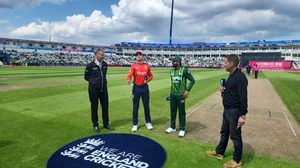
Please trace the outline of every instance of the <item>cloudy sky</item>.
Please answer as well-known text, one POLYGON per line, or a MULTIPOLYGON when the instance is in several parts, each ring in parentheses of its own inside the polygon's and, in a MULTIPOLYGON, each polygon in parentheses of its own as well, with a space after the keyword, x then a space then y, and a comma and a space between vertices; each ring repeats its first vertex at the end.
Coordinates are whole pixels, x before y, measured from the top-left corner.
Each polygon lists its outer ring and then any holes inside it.
MULTIPOLYGON (((170 16, 172 0, 0 0, 0 37, 43 40, 48 41, 51 33, 52 41, 102 45, 109 45, 122 42, 141 42, 168 43, 169 37, 170 16)), ((174 0, 173 43, 212 42, 249 41, 255 41, 263 39, 268 40, 285 40, 300 39, 300 0, 200 0, 174 0)))

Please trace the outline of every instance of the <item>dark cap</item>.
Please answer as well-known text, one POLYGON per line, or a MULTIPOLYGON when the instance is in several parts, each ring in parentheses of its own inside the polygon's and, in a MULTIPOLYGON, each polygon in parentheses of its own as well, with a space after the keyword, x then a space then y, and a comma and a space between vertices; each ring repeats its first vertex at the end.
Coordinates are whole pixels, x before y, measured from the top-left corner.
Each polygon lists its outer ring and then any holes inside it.
POLYGON ((181 62, 181 57, 177 56, 176 56, 172 58, 169 59, 173 61, 177 61, 181 62))

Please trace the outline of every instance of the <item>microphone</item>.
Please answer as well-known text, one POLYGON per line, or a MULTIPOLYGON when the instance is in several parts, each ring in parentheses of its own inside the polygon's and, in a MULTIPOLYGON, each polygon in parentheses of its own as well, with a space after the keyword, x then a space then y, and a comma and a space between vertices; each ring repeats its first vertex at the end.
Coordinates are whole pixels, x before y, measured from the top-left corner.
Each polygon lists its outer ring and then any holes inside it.
MULTIPOLYGON (((170 97, 168 97, 170 96, 166 97, 166 101, 170 101, 170 97)), ((186 101, 183 99, 182 98, 181 103, 184 103, 186 101)))
MULTIPOLYGON (((226 79, 222 78, 220 81, 221 86, 225 87, 226 79)), ((223 97, 224 93, 223 91, 221 94, 221 97, 223 97)))
POLYGON ((147 74, 145 77, 144 75, 144 82, 146 85, 148 78, 147 74))

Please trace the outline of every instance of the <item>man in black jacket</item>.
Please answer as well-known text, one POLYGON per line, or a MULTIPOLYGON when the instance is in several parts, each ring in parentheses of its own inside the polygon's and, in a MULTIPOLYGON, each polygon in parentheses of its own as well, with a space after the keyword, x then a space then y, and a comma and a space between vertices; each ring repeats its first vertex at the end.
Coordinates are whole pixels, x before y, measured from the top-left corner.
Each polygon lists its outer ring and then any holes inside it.
POLYGON ((246 71, 248 76, 250 76, 250 73, 252 68, 250 64, 249 63, 246 67, 246 71))
POLYGON ((105 128, 109 130, 113 130, 115 128, 113 128, 109 125, 108 108, 109 104, 107 86, 107 82, 106 75, 108 66, 106 62, 102 60, 104 60, 104 49, 100 48, 97 48, 95 52, 95 59, 90 63, 86 66, 84 78, 88 83, 88 89, 89 97, 91 105, 91 117, 95 133, 96 132, 100 132, 100 130, 98 124, 98 104, 99 104, 98 100, 100 99, 100 103, 102 108, 102 116, 104 129, 105 128))
POLYGON ((221 159, 223 159, 227 147, 229 135, 234 145, 234 149, 233 160, 230 161, 224 164, 224 167, 228 168, 232 168, 241 167, 242 163, 241 161, 242 159, 243 144, 242 139, 242 132, 241 127, 245 124, 248 105, 247 92, 248 81, 244 73, 237 67, 239 63, 239 59, 237 55, 227 55, 225 58, 225 65, 226 71, 231 72, 226 82, 224 88, 222 85, 220 88, 220 92, 224 92, 223 99, 224 112, 223 113, 223 120, 221 130, 221 136, 220 141, 218 145, 214 151, 209 151, 205 153, 209 156, 214 157, 221 159))

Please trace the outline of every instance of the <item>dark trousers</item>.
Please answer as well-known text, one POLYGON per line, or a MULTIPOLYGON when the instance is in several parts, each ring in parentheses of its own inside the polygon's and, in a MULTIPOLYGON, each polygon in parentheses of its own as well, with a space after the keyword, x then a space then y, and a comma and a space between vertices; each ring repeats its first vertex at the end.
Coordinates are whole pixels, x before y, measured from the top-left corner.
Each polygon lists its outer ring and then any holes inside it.
POLYGON ((250 74, 250 70, 246 70, 248 77, 250 74))
POLYGON ((133 84, 132 94, 133 106, 133 110, 132 114, 133 118, 132 117, 133 125, 138 125, 138 113, 140 98, 142 98, 142 100, 144 108, 144 112, 146 123, 151 123, 150 110, 149 105, 150 97, 149 88, 147 84, 142 86, 134 85, 133 84))
POLYGON ((255 71, 255 79, 259 78, 258 77, 258 71, 255 71))
POLYGON ((99 99, 100 101, 100 102, 102 110, 102 114, 103 126, 107 126, 109 122, 108 111, 109 100, 108 99, 108 93, 107 89, 105 89, 101 92, 95 91, 89 91, 89 97, 91 105, 91 119, 94 127, 97 126, 98 126, 98 111, 99 99))
POLYGON ((220 141, 217 147, 216 148, 216 153, 223 155, 224 155, 225 152, 228 144, 229 136, 230 134, 231 141, 232 139, 234 145, 234 149, 233 160, 237 161, 235 162, 240 162, 242 158, 243 147, 241 127, 237 128, 238 124, 238 120, 240 116, 240 114, 239 109, 225 109, 223 115, 223 120, 221 130, 221 136, 220 141))
POLYGON ((170 97, 170 108, 171 118, 170 127, 174 129, 176 128, 176 121, 177 109, 179 112, 179 130, 184 131, 185 129, 186 123, 186 119, 185 102, 181 100, 183 100, 183 95, 175 95, 171 94, 170 97))

